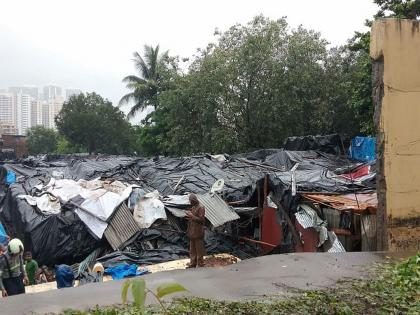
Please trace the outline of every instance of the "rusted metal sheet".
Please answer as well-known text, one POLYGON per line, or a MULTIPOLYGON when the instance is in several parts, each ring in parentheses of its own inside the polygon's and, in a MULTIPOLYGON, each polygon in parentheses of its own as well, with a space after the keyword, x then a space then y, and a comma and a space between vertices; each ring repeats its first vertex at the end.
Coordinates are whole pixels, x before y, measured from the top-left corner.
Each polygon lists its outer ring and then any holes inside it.
POLYGON ((134 219, 132 214, 125 203, 120 205, 111 219, 106 230, 105 230, 104 234, 111 247, 115 250, 124 243, 136 234, 140 229, 140 228, 134 219))
MULTIPOLYGON (((263 211, 261 229, 261 241, 271 244, 275 245, 279 245, 282 241, 283 235, 281 227, 277 219, 277 209, 268 206, 264 206, 263 211)), ((272 246, 262 244, 261 247, 264 255, 265 254, 273 250, 272 246)))
POLYGON ((376 213, 378 201, 376 192, 372 193, 364 193, 337 195, 313 194, 302 194, 306 199, 323 204, 332 208, 339 210, 352 210, 356 213, 361 213, 368 212, 372 214, 376 213))
POLYGON ((296 230, 297 230, 301 237, 301 243, 297 243, 295 246, 295 252, 317 252, 318 250, 317 245, 319 242, 319 238, 318 234, 313 227, 305 228, 296 220, 295 223, 296 230))

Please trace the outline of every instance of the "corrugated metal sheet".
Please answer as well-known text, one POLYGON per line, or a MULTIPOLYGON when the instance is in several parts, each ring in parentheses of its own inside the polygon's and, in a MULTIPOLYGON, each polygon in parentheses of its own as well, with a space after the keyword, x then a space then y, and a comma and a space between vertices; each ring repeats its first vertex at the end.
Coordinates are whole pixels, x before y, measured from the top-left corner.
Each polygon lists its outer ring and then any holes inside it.
POLYGON ((215 227, 220 226, 228 222, 236 220, 240 218, 233 209, 226 204, 224 200, 220 198, 217 194, 211 194, 207 193, 202 195, 196 195, 199 201, 205 208, 205 216, 211 223, 215 227))
POLYGON ((337 236, 334 232, 328 232, 328 240, 331 245, 331 248, 330 248, 326 251, 330 253, 335 253, 346 252, 345 248, 343 246, 339 240, 337 236))
MULTIPOLYGON (((227 205, 225 201, 216 194, 211 194, 207 193, 207 194, 200 195, 196 194, 199 201, 205 208, 205 216, 215 228, 228 222, 233 221, 239 219, 239 217, 236 213, 231 207, 227 205)), ((185 217, 185 211, 189 209, 182 209, 175 207, 171 205, 165 205, 165 208, 175 216, 178 217, 185 217)))
POLYGON ((125 203, 123 203, 115 212, 114 216, 112 217, 104 234, 109 243, 114 250, 118 249, 118 247, 128 240, 138 232, 140 228, 133 218, 133 216, 125 203))
POLYGON ((362 213, 366 211, 370 212, 372 214, 376 214, 377 206, 378 205, 377 196, 376 192, 372 193, 364 193, 336 195, 314 194, 303 194, 304 197, 312 201, 321 203, 326 204, 337 210, 354 210, 355 213, 362 213))

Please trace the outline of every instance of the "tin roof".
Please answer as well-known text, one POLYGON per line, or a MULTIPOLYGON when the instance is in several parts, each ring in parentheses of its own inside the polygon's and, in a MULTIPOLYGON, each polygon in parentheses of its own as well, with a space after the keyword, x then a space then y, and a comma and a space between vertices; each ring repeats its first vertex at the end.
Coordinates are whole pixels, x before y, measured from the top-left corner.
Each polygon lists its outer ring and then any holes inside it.
POLYGON ((215 227, 220 226, 228 222, 236 220, 240 218, 232 208, 227 205, 225 201, 216 194, 207 193, 202 195, 196 195, 199 201, 205 208, 205 216, 211 223, 215 227))
MULTIPOLYGON (((233 209, 221 198, 216 194, 207 193, 200 195, 198 194, 196 195, 199 201, 205 208, 205 216, 215 228, 228 222, 233 221, 239 219, 239 217, 233 209)), ((171 212, 174 216, 179 217, 185 217, 185 211, 189 209, 185 207, 185 203, 180 204, 170 203, 165 203, 166 209, 171 212)))
POLYGON ((140 230, 139 226, 134 219, 133 216, 125 203, 122 203, 117 209, 114 214, 109 223, 107 228, 104 233, 104 235, 111 246, 115 250, 124 243, 136 234, 140 230))

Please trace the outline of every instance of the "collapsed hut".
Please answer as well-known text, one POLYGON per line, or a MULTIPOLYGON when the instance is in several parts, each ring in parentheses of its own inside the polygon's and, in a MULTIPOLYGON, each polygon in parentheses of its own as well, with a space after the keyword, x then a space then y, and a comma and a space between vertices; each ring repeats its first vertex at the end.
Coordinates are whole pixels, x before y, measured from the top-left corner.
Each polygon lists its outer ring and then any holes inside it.
POLYGON ((375 216, 377 205, 375 182, 375 162, 371 156, 363 161, 348 157, 341 138, 335 135, 327 137, 296 137, 287 139, 283 149, 266 149, 238 155, 199 155, 187 157, 157 157, 152 159, 124 156, 45 156, 7 162, 0 166, 0 221, 9 236, 21 238, 39 263, 51 266, 64 263, 72 266, 78 275, 97 261, 108 267, 123 263, 147 265, 188 257, 188 240, 185 234, 186 226, 185 211, 189 208, 188 193, 195 193, 206 209, 206 222, 205 245, 208 253, 229 253, 243 259, 271 253, 310 252, 335 252, 369 250, 375 250, 375 216))

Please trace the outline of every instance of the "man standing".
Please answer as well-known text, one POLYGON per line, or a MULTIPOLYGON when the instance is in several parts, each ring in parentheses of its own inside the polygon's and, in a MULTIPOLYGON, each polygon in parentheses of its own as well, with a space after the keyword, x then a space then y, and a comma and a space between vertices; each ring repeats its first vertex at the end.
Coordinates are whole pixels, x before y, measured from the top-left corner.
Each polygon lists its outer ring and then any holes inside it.
POLYGON ((190 263, 187 268, 204 267, 204 261, 203 259, 205 251, 204 246, 204 238, 205 216, 205 209, 199 202, 196 195, 190 193, 189 200, 192 207, 191 207, 190 211, 185 212, 188 220, 188 227, 187 234, 190 240, 190 263))
POLYGON ((0 288, 2 292, 3 297, 25 293, 24 283, 28 283, 28 278, 27 278, 22 256, 24 249, 22 242, 18 239, 11 239, 7 247, 7 252, 0 257, 0 288))

